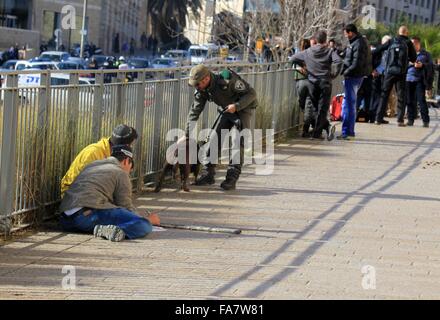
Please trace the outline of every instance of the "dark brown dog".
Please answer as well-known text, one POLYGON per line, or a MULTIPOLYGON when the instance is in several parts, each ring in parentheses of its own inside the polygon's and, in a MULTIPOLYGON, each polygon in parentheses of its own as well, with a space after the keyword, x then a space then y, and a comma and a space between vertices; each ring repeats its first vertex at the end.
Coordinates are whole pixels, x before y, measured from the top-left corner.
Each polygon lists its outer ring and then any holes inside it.
MULTIPOLYGON (((177 173, 179 170, 181 185, 181 189, 186 192, 190 192, 188 184, 189 175, 192 173, 194 174, 195 181, 197 180, 201 167, 198 157, 197 158, 197 164, 189 164, 190 160, 189 153, 189 141, 187 138, 186 145, 186 164, 179 164, 178 161, 175 165, 169 164, 166 159, 162 170, 158 177, 156 185, 154 192, 158 193, 161 191, 164 180, 167 174, 171 171, 172 173, 173 180, 177 181, 177 173)), ((202 143, 197 143, 197 156, 198 154, 202 143)), ((178 154, 178 150, 175 151, 176 158, 178 154)))

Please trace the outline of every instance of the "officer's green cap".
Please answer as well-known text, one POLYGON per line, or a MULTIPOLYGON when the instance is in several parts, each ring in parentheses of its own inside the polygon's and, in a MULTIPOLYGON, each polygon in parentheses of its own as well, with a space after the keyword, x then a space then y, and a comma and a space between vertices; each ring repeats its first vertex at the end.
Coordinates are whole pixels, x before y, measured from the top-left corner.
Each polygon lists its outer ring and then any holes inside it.
POLYGON ((194 87, 195 86, 202 80, 207 76, 211 73, 210 72, 208 68, 202 64, 201 64, 192 68, 190 72, 189 83, 189 85, 194 87))

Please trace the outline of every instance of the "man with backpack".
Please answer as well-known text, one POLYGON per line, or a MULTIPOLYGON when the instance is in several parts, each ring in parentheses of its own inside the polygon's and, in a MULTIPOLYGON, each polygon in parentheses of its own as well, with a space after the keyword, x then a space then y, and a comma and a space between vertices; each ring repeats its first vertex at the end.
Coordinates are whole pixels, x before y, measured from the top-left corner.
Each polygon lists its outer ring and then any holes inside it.
POLYGON ((417 115, 417 103, 419 104, 421 116, 423 121, 423 126, 428 129, 429 125, 430 119, 428 105, 426 99, 426 90, 432 90, 434 78, 434 64, 431 55, 421 47, 421 41, 419 37, 413 37, 412 40, 417 53, 417 59, 416 63, 410 63, 406 80, 407 80, 407 101, 408 119, 407 126, 414 126, 414 121, 417 115))
POLYGON ((399 127, 405 127, 404 120, 406 105, 407 90, 406 77, 409 62, 415 63, 417 58, 417 54, 413 44, 409 38, 408 39, 409 33, 407 26, 401 26, 399 29, 399 35, 388 42, 388 43, 381 47, 381 50, 386 50, 386 55, 387 59, 384 74, 384 79, 382 87, 381 102, 376 115, 376 125, 386 124, 390 123, 384 119, 390 93, 393 87, 396 86, 398 101, 397 123, 399 127))
MULTIPOLYGON (((251 122, 257 103, 256 91, 236 73, 230 69, 224 70, 219 74, 214 74, 205 65, 197 65, 190 70, 189 85, 195 87, 194 102, 189 113, 185 139, 190 137, 191 124, 198 120, 208 101, 212 101, 220 107, 221 111, 219 118, 214 130, 218 140, 220 150, 221 144, 222 130, 231 130, 238 122, 233 120, 233 116, 238 115, 240 122, 239 131, 246 129, 251 129, 251 122)), ((226 178, 221 184, 221 188, 225 190, 232 190, 236 188, 236 184, 240 175, 243 162, 243 152, 244 148, 243 143, 240 143, 240 159, 239 163, 235 163, 235 159, 231 159, 227 172, 226 178)), ((197 185, 211 185, 215 183, 215 164, 210 163, 202 163, 203 167, 200 178, 196 182, 197 185)))

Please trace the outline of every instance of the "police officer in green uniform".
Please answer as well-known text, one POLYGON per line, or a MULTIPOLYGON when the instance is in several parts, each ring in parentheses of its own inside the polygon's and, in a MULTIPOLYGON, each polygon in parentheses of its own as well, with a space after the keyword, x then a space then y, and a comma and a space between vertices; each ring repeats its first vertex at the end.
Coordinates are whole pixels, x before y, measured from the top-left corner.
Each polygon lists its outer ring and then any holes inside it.
MULTIPOLYGON (((256 91, 236 73, 230 70, 225 70, 218 74, 214 74, 205 65, 196 65, 190 72, 189 84, 195 88, 194 101, 188 116, 188 123, 186 129, 186 136, 189 137, 190 123, 198 120, 208 101, 212 101, 220 107, 221 115, 214 130, 218 136, 219 148, 221 141, 221 129, 231 130, 234 126, 233 115, 238 115, 241 124, 238 130, 251 129, 251 122, 254 110, 257 106, 256 91)), ((221 187, 225 190, 234 190, 241 173, 241 169, 243 162, 243 145, 241 142, 241 149, 240 164, 234 164, 230 162, 227 172, 225 181, 222 182, 221 187)), ((205 162, 200 177, 196 182, 197 185, 211 185, 215 183, 215 164, 205 162)))

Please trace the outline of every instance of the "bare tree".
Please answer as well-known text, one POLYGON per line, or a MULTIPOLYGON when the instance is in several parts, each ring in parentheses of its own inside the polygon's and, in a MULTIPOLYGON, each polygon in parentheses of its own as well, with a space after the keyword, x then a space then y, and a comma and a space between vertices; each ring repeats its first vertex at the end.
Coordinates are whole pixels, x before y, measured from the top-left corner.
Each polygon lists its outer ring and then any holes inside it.
POLYGON ((275 12, 266 6, 263 1, 253 0, 252 10, 239 15, 228 9, 227 5, 223 5, 222 10, 218 10, 213 20, 208 21, 214 24, 213 28, 206 26, 203 30, 212 34, 211 39, 219 44, 227 45, 231 48, 239 48, 245 53, 257 53, 255 44, 258 39, 271 39, 265 44, 272 48, 274 60, 286 60, 289 54, 296 48, 299 41, 303 38, 310 38, 317 30, 325 30, 332 37, 341 34, 341 27, 347 20, 354 21, 358 16, 359 7, 363 0, 351 0, 347 11, 339 10, 339 0, 277 0, 279 5, 279 12, 275 12), (340 12, 344 12, 343 19, 340 12))
POLYGON ((331 33, 334 27, 337 5, 339 1, 335 0, 279 0, 281 9, 280 22, 282 33, 282 39, 285 41, 284 46, 284 51, 280 58, 284 60, 291 50, 291 49, 296 48, 298 41, 303 38, 310 38, 316 31, 324 29, 329 33, 331 33))

